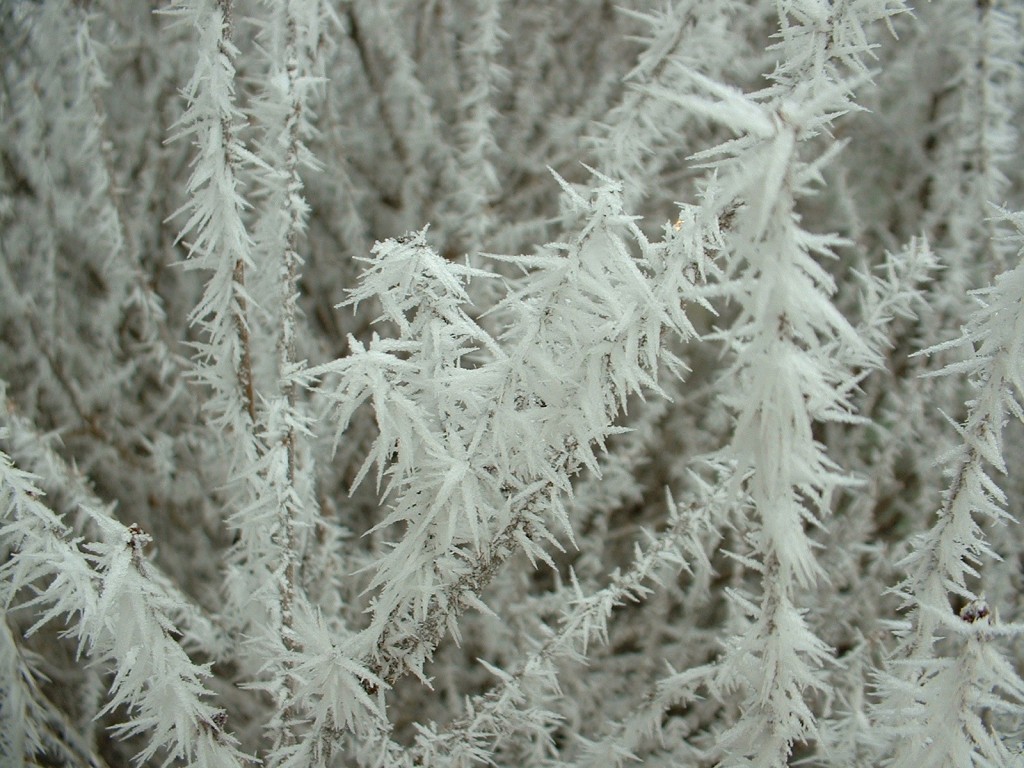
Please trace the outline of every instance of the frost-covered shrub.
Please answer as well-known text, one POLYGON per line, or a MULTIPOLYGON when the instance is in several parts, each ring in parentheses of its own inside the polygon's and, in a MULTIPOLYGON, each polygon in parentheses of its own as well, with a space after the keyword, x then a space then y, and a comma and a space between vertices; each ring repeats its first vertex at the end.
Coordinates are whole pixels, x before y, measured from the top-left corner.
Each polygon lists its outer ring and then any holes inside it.
POLYGON ((901 0, 635 2, 455 0, 181 0, 168 4, 15 0, 0 5, 0 394, 0 760, 3 765, 378 766, 1021 766, 1024 756, 1022 472, 1024 386, 1024 200, 1015 126, 1021 117, 1024 13, 1016 2, 936 0, 913 10, 901 0))

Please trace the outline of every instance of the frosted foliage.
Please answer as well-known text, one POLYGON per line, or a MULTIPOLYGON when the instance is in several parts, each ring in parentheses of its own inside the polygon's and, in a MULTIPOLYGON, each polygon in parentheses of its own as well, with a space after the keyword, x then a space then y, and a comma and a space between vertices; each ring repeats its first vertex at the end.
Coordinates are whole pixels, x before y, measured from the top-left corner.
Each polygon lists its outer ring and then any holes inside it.
POLYGON ((327 768, 617 768, 624 767, 1017 768, 1024 764, 1024 536, 1018 523, 1024 504, 1024 189, 1017 125, 1024 116, 1024 8, 1013 0, 933 1, 913 10, 902 0, 547 0, 168 0, 0 1, 0 766, 327 768))

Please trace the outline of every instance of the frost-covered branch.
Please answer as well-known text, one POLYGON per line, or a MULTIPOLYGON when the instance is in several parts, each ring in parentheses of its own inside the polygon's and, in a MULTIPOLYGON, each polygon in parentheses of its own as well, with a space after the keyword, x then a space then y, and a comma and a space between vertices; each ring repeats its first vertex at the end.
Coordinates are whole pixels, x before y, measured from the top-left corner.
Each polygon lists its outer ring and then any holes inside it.
MULTIPOLYGON (((994 644, 969 642, 963 651, 971 661, 958 663, 941 656, 935 645, 942 634, 962 635, 949 600, 958 598, 967 604, 958 614, 965 623, 995 624, 993 611, 976 592, 975 583, 985 562, 1000 558, 985 534, 983 524, 1004 524, 1012 519, 1005 509, 1006 494, 988 473, 989 466, 1004 476, 1009 470, 1002 451, 1006 418, 1024 419, 1024 310, 1024 264, 997 276, 993 286, 976 294, 982 303, 959 338, 924 352, 930 353, 967 342, 975 353, 964 362, 947 366, 940 374, 965 376, 976 385, 975 395, 968 403, 967 419, 957 429, 961 442, 945 459, 951 475, 935 523, 901 564, 910 575, 897 588, 908 614, 909 624, 891 664, 883 713, 900 706, 915 708, 916 716, 897 733, 914 737, 901 738, 891 765, 921 764, 920 746, 933 727, 946 707, 953 707, 959 727, 943 734, 944 754, 970 756, 970 762, 994 758, 1000 741, 976 719, 976 707, 983 706, 1011 711, 1018 718, 1024 711, 1024 688, 994 644), (1008 698, 989 698, 993 688, 999 686, 1008 698)), ((1024 236, 1024 216, 1018 213, 1002 216, 1017 229, 1016 240, 1024 236)))
POLYGON ((124 706, 131 718, 116 729, 122 736, 148 732, 149 741, 138 757, 144 761, 161 751, 201 766, 239 766, 248 762, 225 729, 224 710, 209 703, 204 681, 210 669, 193 663, 175 639, 176 630, 169 617, 177 607, 149 576, 144 550, 151 538, 136 526, 123 526, 102 510, 82 509, 101 533, 101 540, 83 543, 66 524, 45 505, 33 476, 16 468, 7 453, 0 453, 0 482, 4 511, 0 537, 13 552, 0 570, 4 578, 2 596, 5 609, 39 607, 39 617, 28 631, 30 635, 53 620, 64 616, 75 621, 69 635, 78 641, 78 650, 115 672, 105 712, 124 706), (35 584, 36 595, 26 601, 19 597, 20 590, 35 584))
POLYGON ((695 85, 708 91, 708 98, 680 95, 679 102, 735 131, 740 137, 697 156, 720 173, 712 183, 716 201, 741 201, 727 257, 739 312, 724 338, 737 357, 728 375, 734 389, 724 399, 736 415, 732 442, 719 459, 734 488, 747 497, 758 518, 745 538, 751 554, 741 561, 761 576, 760 596, 733 589, 728 592, 750 624, 728 643, 719 674, 719 696, 740 688, 745 696, 741 717, 723 737, 724 765, 785 766, 795 746, 815 739, 814 697, 829 690, 822 671, 831 651, 814 633, 797 598, 823 576, 808 529, 821 526, 836 493, 854 485, 814 437, 815 422, 857 423, 850 396, 857 383, 852 370, 878 365, 877 355, 829 300, 837 286, 820 261, 833 258, 842 241, 834 236, 812 234, 801 227, 797 208, 800 198, 810 193, 832 151, 810 162, 801 159, 801 147, 829 128, 837 115, 852 109, 844 66, 860 76, 866 71, 862 59, 870 52, 862 25, 895 14, 898 3, 843 3, 832 9, 817 3, 780 3, 779 64, 767 89, 749 96, 694 74, 695 85))
MULTIPOLYGON (((684 262, 669 264, 620 210, 615 188, 606 182, 589 202, 567 188, 573 203, 589 220, 571 243, 555 245, 551 255, 503 258, 531 270, 504 305, 509 331, 500 346, 459 307, 468 299, 460 284, 475 271, 446 264, 427 246, 423 233, 380 245, 364 286, 353 294, 353 301, 378 296, 386 317, 402 329, 398 342, 379 342, 349 358, 313 371, 341 373, 343 384, 337 395, 342 426, 361 403, 372 400, 380 433, 356 482, 376 463, 378 484, 387 473, 394 511, 377 527, 406 523, 406 537, 380 561, 371 587, 383 587, 374 601, 373 629, 380 636, 376 674, 391 683, 408 670, 418 674, 435 646, 510 555, 522 548, 530 558, 551 562, 543 544, 557 544, 551 525, 571 533, 560 495, 569 490, 571 477, 584 467, 597 468, 594 450, 615 430, 611 422, 626 397, 644 387, 658 388, 654 377, 660 359, 674 360, 662 346, 663 329, 691 333, 677 294, 661 303, 649 278, 663 271, 671 286, 685 282, 684 262), (582 382, 565 381, 557 372, 568 363, 584 373, 582 382), (642 250, 636 260, 618 231, 626 231, 642 250), (475 363, 476 349, 491 359, 475 363)), ((688 255, 702 271, 703 252, 688 255)))
MULTIPOLYGON (((541 693, 554 697, 560 692, 558 662, 583 663, 593 640, 607 643, 609 618, 616 608, 627 603, 640 603, 655 591, 647 583, 661 584, 666 575, 682 569, 691 574, 707 572, 710 568, 700 540, 708 521, 698 508, 677 509, 669 498, 672 509, 666 529, 655 534, 647 533, 648 547, 636 544, 633 561, 626 572, 614 571, 608 585, 591 595, 585 595, 574 577, 570 589, 573 593, 556 628, 549 628, 547 636, 533 643, 535 649, 513 669, 504 670, 486 665, 499 681, 494 689, 467 702, 465 716, 439 729, 421 729, 416 747, 411 754, 412 764, 418 766, 462 765, 467 761, 482 763, 491 761, 500 742, 522 738, 550 739, 547 731, 559 721, 556 715, 537 706, 531 701, 541 693)), ((673 688, 678 699, 678 680, 668 680, 664 687, 673 688)), ((629 756, 621 744, 616 744, 623 757, 629 756)))

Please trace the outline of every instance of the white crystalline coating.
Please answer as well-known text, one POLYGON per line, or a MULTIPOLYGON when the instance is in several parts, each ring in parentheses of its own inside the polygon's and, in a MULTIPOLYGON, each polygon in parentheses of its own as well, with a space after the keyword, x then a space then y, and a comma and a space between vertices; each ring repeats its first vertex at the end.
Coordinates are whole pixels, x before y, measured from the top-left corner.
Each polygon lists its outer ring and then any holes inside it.
POLYGON ((388 768, 703 766, 1018 767, 1024 719, 1021 630, 1024 373, 1024 168, 1019 161, 1024 6, 1011 0, 869 0, 516 0, 184 0, 0 1, 0 765, 388 768))

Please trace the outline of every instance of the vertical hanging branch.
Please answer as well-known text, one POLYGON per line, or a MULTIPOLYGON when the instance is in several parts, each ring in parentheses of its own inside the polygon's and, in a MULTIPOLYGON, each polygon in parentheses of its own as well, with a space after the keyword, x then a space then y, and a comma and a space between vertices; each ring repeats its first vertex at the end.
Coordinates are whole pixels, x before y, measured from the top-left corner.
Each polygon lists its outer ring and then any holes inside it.
POLYGON ((925 10, 924 17, 928 35, 945 41, 945 52, 955 66, 942 83, 943 90, 935 96, 933 133, 942 137, 928 166, 926 225, 938 248, 946 251, 945 258, 956 266, 947 279, 960 280, 943 300, 951 314, 965 309, 954 303, 969 289, 987 283, 993 273, 984 271, 1000 253, 992 246, 996 232, 987 205, 1002 202, 1010 183, 1007 174, 1014 165, 1017 140, 1015 97, 1021 82, 1020 63, 1021 35, 1016 17, 998 0, 981 0, 925 10))
POLYGON ((402 167, 397 228, 410 228, 430 218, 437 202, 433 197, 451 174, 456 164, 451 143, 445 136, 428 89, 421 80, 409 44, 403 37, 399 24, 406 5, 388 0, 356 0, 347 6, 345 15, 352 41, 356 48, 366 77, 376 97, 382 122, 402 167))
MULTIPOLYGON (((283 607, 291 608, 291 593, 285 585, 293 567, 272 542, 279 526, 267 523, 297 504, 291 488, 273 463, 281 457, 269 453, 267 442, 276 440, 266 425, 273 417, 258 410, 253 353, 255 323, 250 319, 251 297, 246 285, 247 273, 255 267, 254 250, 243 216, 249 206, 239 189, 243 161, 267 170, 267 165, 243 148, 235 134, 242 115, 234 103, 234 81, 231 0, 184 0, 169 12, 192 23, 200 35, 195 73, 184 92, 189 102, 175 137, 192 136, 198 152, 187 188, 191 197, 181 210, 191 213, 178 238, 190 235, 188 267, 213 273, 189 319, 203 331, 205 337, 196 343, 194 377, 213 393, 203 407, 209 415, 208 428, 227 442, 226 465, 218 468, 231 495, 226 523, 236 531, 236 540, 226 559, 224 623, 236 631, 253 633, 263 642, 243 647, 237 657, 248 675, 258 679, 277 667, 285 634, 281 624, 283 607)), ((284 701, 284 673, 270 673, 273 688, 284 701)))
POLYGON ((167 12, 192 24, 199 34, 198 56, 194 73, 184 92, 189 104, 172 139, 192 137, 198 153, 187 187, 191 199, 179 210, 190 214, 178 238, 190 236, 188 268, 213 272, 200 301, 190 315, 191 322, 200 325, 208 338, 196 345, 197 380, 210 387, 214 394, 206 407, 213 415, 213 429, 227 428, 234 437, 232 467, 236 471, 256 458, 257 451, 253 431, 256 420, 256 402, 253 373, 246 272, 252 265, 252 245, 243 220, 243 211, 249 206, 239 191, 240 163, 254 159, 234 137, 241 115, 234 103, 234 68, 230 60, 239 53, 232 42, 232 0, 182 0, 167 12))
MULTIPOLYGON (((270 641, 279 640, 287 653, 279 659, 274 685, 279 707, 277 729, 278 745, 286 749, 295 741, 293 729, 295 688, 289 655, 302 649, 294 628, 296 600, 302 600, 300 568, 303 545, 299 534, 317 524, 316 511, 300 486, 302 472, 311 477, 311 468, 300 466, 302 445, 309 429, 295 393, 305 365, 297 360, 298 284, 302 262, 298 249, 308 214, 299 167, 316 165, 304 142, 312 133, 307 111, 308 94, 317 81, 313 76, 321 10, 320 0, 293 0, 275 6, 265 28, 269 71, 265 90, 254 109, 255 116, 265 129, 260 154, 265 166, 260 177, 265 193, 255 237, 257 254, 267 275, 275 276, 277 284, 267 292, 267 308, 277 334, 277 389, 268 398, 262 436, 267 449, 261 463, 274 508, 274 523, 266 558, 276 584, 279 631, 270 641)), ((272 760, 281 760, 285 753, 277 752, 272 760)))
POLYGON ((971 165, 975 178, 971 191, 974 205, 971 213, 980 218, 987 259, 1002 267, 1010 266, 999 261, 1000 249, 995 247, 996 226, 986 207, 1002 202, 1010 182, 1006 171, 1015 164, 1018 134, 1014 106, 1015 93, 1019 90, 1022 78, 1020 49, 1021 39, 1019 20, 1003 7, 1007 3, 994 0, 976 0, 974 12, 973 45, 967 51, 974 59, 965 63, 964 69, 969 78, 966 88, 968 97, 974 96, 976 103, 964 104, 976 127, 966 134, 974 143, 970 155, 975 156, 971 165))
POLYGON ((286 88, 286 101, 290 108, 281 139, 287 148, 283 170, 287 187, 283 210, 287 218, 284 247, 281 251, 281 330, 279 342, 278 374, 285 413, 280 443, 285 453, 285 484, 293 496, 281 504, 279 509, 281 533, 280 540, 283 559, 286 564, 284 577, 280 592, 282 623, 285 630, 285 644, 294 648, 292 629, 292 608, 297 580, 298 556, 295 531, 298 495, 295 491, 296 469, 296 437, 298 416, 296 412, 294 372, 295 360, 295 337, 298 281, 300 258, 296 251, 297 241, 304 226, 305 201, 301 197, 302 182, 298 174, 299 153, 302 148, 297 122, 302 118, 303 101, 299 93, 299 51, 297 37, 297 19, 290 13, 285 22, 287 36, 284 49, 286 88))
MULTIPOLYGON (((919 19, 921 43, 906 49, 927 61, 919 66, 922 75, 932 80, 930 87, 917 82, 904 98, 915 99, 915 92, 929 93, 927 101, 915 107, 925 116, 916 147, 901 151, 911 157, 920 154, 919 165, 911 170, 920 178, 915 210, 906 218, 923 231, 944 266, 932 284, 920 332, 919 347, 933 346, 956 332, 975 307, 968 297, 971 290, 989 283, 993 275, 1008 267, 996 242, 996 229, 991 217, 990 204, 1003 204, 1013 184, 1009 177, 1016 167, 1017 127, 1016 109, 1022 84, 1021 59, 1022 41, 1018 15, 1002 0, 922 5, 919 19)), ((954 378, 919 381, 914 388, 928 408, 939 402, 954 409, 964 394, 954 378)), ((930 361, 936 369, 956 358, 957 350, 930 361)), ((930 445, 919 460, 922 476, 932 463, 930 445)))
MULTIPOLYGON (((985 536, 982 520, 995 524, 1010 521, 1004 493, 989 474, 988 466, 1005 476, 1008 470, 1003 454, 1003 430, 1008 415, 1024 420, 1024 263, 997 276, 993 286, 974 294, 983 301, 960 337, 924 351, 926 355, 968 343, 975 349, 970 360, 945 367, 940 375, 964 375, 976 384, 975 397, 969 401, 967 419, 958 428, 960 443, 947 458, 951 479, 932 529, 918 538, 913 552, 901 564, 909 574, 897 589, 909 611, 909 623, 883 685, 886 696, 878 711, 884 723, 897 710, 903 719, 891 763, 894 767, 984 764, 984 760, 1005 760, 1005 747, 991 725, 992 717, 1008 714, 1018 720, 1024 712, 1024 685, 993 641, 995 634, 1020 634, 1021 626, 999 629, 995 613, 974 590, 984 562, 999 557, 985 536), (935 647, 939 637, 960 635, 966 642, 959 662, 943 656, 935 647), (976 674, 966 677, 958 672, 967 659, 976 674), (964 601, 967 605, 955 614, 950 598, 964 601), (988 710, 987 723, 978 718, 981 708, 988 710)), ((1024 213, 1003 214, 1017 229, 1017 242, 1024 242, 1024 213)))
POLYGON ((462 238, 459 248, 472 253, 478 251, 493 223, 490 213, 490 203, 500 189, 494 162, 501 152, 496 143, 493 124, 498 116, 495 104, 498 87, 508 79, 508 73, 496 61, 506 34, 500 28, 501 0, 476 0, 473 4, 473 20, 461 52, 466 72, 463 95, 459 102, 461 121, 458 132, 459 148, 457 160, 460 174, 459 183, 454 195, 462 238))
POLYGON ((196 343, 194 378, 213 393, 205 404, 210 432, 227 441, 227 465, 216 468, 235 496, 231 501, 236 511, 227 521, 240 532, 226 580, 228 604, 225 613, 230 622, 239 626, 266 625, 250 605, 273 568, 263 543, 265 535, 258 525, 246 523, 259 520, 274 497, 265 486, 261 460, 266 453, 259 430, 254 375, 247 271, 253 267, 253 246, 242 215, 249 205, 239 192, 241 164, 246 161, 258 164, 258 160, 245 150, 234 135, 242 115, 234 103, 234 68, 230 60, 238 53, 232 42, 231 0, 183 0, 168 12, 193 25, 199 34, 198 55, 193 76, 184 92, 189 104, 172 138, 192 137, 198 153, 186 188, 191 199, 179 210, 190 213, 178 239, 190 235, 188 268, 205 270, 212 274, 189 320, 203 331, 204 337, 196 343), (246 567, 239 567, 239 559, 248 561, 246 567))
POLYGON ((799 227, 798 202, 820 179, 820 169, 832 152, 810 163, 800 159, 800 145, 827 130, 837 114, 854 109, 842 63, 861 76, 866 71, 860 60, 869 50, 863 24, 895 13, 886 2, 827 5, 796 0, 780 3, 780 62, 770 87, 750 97, 694 75, 697 84, 716 96, 716 101, 684 97, 679 100, 737 132, 741 137, 700 155, 721 172, 710 198, 718 205, 741 204, 728 239, 728 268, 741 310, 727 339, 737 355, 728 377, 735 384, 726 401, 736 414, 735 432, 723 458, 737 488, 742 488, 758 516, 747 538, 753 554, 743 562, 760 574, 761 596, 731 594, 742 611, 752 618, 748 628, 729 643, 720 671, 721 692, 740 687, 746 693, 741 716, 720 742, 725 765, 786 766, 796 744, 814 740, 816 731, 813 695, 829 689, 821 669, 831 652, 806 623, 798 598, 822 575, 805 527, 821 525, 836 491, 852 484, 813 436, 815 422, 856 422, 849 396, 855 386, 854 369, 876 366, 877 356, 830 301, 836 285, 818 260, 832 258, 840 238, 812 234, 799 227))
POLYGON ((764 132, 741 150, 735 168, 762 168, 764 173, 745 182, 741 193, 751 204, 737 216, 732 268, 738 271, 741 312, 732 341, 738 356, 730 374, 738 390, 729 400, 738 418, 731 446, 726 453, 757 514, 757 524, 747 539, 758 558, 753 567, 761 574, 761 598, 735 596, 754 622, 729 645, 719 680, 726 687, 748 687, 744 714, 724 738, 728 765, 741 765, 747 757, 764 766, 786 765, 794 743, 814 737, 814 720, 808 692, 827 688, 819 670, 830 652, 805 622, 798 595, 809 588, 821 574, 805 524, 817 524, 828 512, 833 492, 849 483, 813 437, 814 421, 847 421, 853 419, 845 394, 851 384, 828 352, 838 346, 854 353, 862 364, 870 357, 854 331, 828 302, 834 286, 813 256, 830 256, 834 239, 813 236, 796 226, 795 203, 815 174, 797 159, 798 130, 787 122, 795 115, 774 116, 769 113, 760 127, 764 132))

